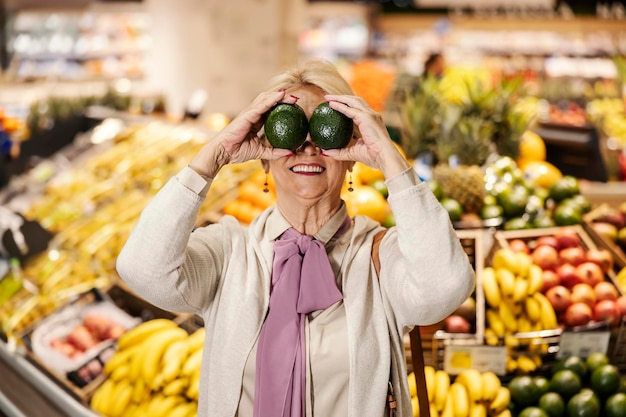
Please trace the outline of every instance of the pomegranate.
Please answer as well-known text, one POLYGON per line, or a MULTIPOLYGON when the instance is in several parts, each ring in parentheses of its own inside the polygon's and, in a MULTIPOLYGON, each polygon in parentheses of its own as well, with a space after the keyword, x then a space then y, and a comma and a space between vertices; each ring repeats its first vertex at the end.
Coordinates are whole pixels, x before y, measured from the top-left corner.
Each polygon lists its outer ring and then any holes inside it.
POLYGON ((599 265, 595 263, 591 262, 584 262, 576 267, 576 274, 578 275, 580 282, 586 283, 593 287, 604 280, 604 273, 599 265))
POLYGON ((509 247, 515 252, 523 252, 529 254, 530 254, 530 250, 528 246, 524 240, 520 239, 512 239, 509 243, 509 247))
POLYGON ((559 256, 559 260, 560 264, 564 264, 568 263, 575 266, 579 265, 588 259, 586 259, 586 254, 583 248, 579 246, 570 247, 563 249, 558 252, 559 256))
POLYGON ((531 254, 531 256, 533 263, 539 266, 544 270, 554 270, 558 267, 559 263, 558 252, 554 247, 546 245, 542 245, 535 248, 535 250, 531 254))
POLYGON ((593 287, 588 284, 584 283, 579 283, 574 286, 571 290, 571 297, 572 303, 584 303, 592 307, 596 304, 596 296, 593 287))
POLYGON ((571 294, 570 290, 565 287, 560 285, 557 285, 547 290, 546 296, 552 305, 554 309, 557 314, 565 311, 572 303, 571 298, 571 294))
POLYGON ((563 264, 558 267, 556 271, 559 279, 560 284, 570 289, 575 285, 581 282, 580 278, 576 271, 576 267, 570 264, 563 264))
POLYGON ((621 295, 616 301, 616 305, 618 312, 618 314, 622 317, 626 317, 626 295, 621 295))
POLYGON ((588 324, 592 320, 593 316, 593 312, 592 308, 588 305, 584 303, 572 303, 567 309, 564 316, 564 319, 567 325, 573 327, 578 326, 582 326, 588 324))
POLYGON ((556 238, 553 236, 547 235, 545 236, 541 236, 536 239, 535 244, 535 248, 544 245, 551 246, 556 249, 558 249, 558 242, 556 238))
POLYGON ((555 286, 560 284, 559 276, 555 271, 551 270, 543 270, 542 275, 543 283, 540 292, 545 294, 547 290, 555 286))
POLYGON ((446 332, 451 333, 470 333, 471 326, 468 320, 463 317, 459 315, 453 315, 448 316, 445 320, 445 328, 446 332))
POLYGON ((586 252, 586 260, 598 264, 601 268, 604 274, 613 269, 614 261, 612 254, 608 250, 604 248, 593 248, 586 252))
POLYGON ((594 286, 594 291, 596 294, 596 298, 597 302, 604 300, 609 300, 616 301, 619 296, 619 293, 616 287, 611 283, 607 281, 603 281, 594 286))
POLYGON ((580 238, 577 233, 573 229, 569 228, 562 228, 555 233, 554 236, 556 239, 559 251, 566 248, 580 246, 580 238))
POLYGON ((596 321, 606 321, 610 326, 617 324, 620 318, 617 306, 615 301, 611 300, 603 300, 594 305, 594 315, 593 319, 596 321))

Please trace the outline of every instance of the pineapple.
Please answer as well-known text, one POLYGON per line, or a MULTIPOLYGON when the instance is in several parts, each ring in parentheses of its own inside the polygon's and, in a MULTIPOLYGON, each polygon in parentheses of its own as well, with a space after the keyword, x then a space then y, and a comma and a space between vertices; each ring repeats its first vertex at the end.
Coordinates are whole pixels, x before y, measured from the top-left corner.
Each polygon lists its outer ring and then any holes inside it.
POLYGON ((451 167, 447 164, 437 164, 433 170, 433 179, 441 185, 444 196, 457 200, 463 207, 465 213, 479 213, 484 204, 484 198, 486 194, 484 174, 483 170, 477 165, 460 165, 455 168, 451 167))

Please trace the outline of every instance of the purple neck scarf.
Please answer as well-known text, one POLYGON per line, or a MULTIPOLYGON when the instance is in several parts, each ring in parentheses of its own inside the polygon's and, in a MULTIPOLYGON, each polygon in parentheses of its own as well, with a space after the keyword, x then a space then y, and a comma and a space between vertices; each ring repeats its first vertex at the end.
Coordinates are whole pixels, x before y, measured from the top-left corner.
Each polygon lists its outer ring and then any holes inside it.
MULTIPOLYGON (((305 326, 306 314, 327 308, 343 298, 338 288, 324 245, 310 236, 302 235, 291 227, 274 244, 275 253, 268 314, 261 331, 258 341, 254 404, 253 417, 300 417, 306 414, 305 402, 306 368, 305 326)), ((348 217, 337 234, 346 230, 349 223, 348 217)))

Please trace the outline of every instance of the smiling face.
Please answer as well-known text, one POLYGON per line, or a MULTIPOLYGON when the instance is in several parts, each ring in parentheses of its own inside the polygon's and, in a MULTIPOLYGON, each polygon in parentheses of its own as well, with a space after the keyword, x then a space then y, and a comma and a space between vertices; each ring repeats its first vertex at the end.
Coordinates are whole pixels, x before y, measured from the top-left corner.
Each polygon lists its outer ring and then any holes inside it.
MULTIPOLYGON (((278 159, 270 162, 270 170, 275 181, 279 207, 286 210, 294 203, 309 206, 320 204, 333 211, 341 204, 340 196, 345 177, 346 170, 351 167, 354 163, 337 161, 330 157, 322 156, 322 150, 313 143, 308 133, 305 143, 295 151, 295 155, 278 159)), ((297 102, 304 110, 308 119, 319 104, 325 101, 323 91, 317 87, 307 86, 289 90, 285 94, 299 97, 297 102)))

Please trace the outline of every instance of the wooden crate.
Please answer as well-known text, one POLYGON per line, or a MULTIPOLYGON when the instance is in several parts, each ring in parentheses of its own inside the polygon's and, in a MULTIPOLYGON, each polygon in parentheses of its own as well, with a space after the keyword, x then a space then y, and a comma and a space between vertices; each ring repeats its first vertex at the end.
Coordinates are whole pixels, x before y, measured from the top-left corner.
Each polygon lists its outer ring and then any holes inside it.
POLYGON ((588 221, 584 221, 582 225, 586 232, 597 246, 598 247, 607 249, 612 255, 614 259, 616 267, 620 269, 626 267, 626 254, 616 243, 612 241, 608 238, 598 233, 593 227, 592 222, 588 221))

